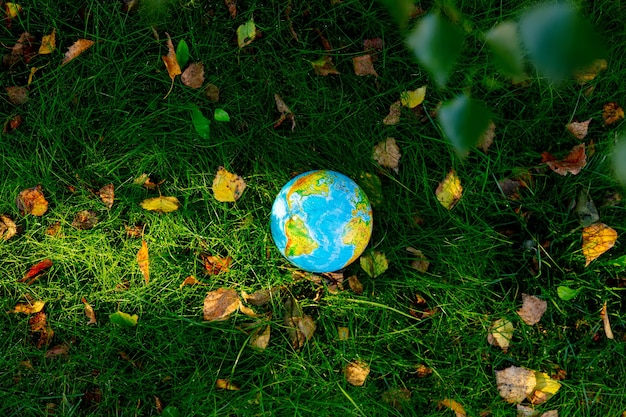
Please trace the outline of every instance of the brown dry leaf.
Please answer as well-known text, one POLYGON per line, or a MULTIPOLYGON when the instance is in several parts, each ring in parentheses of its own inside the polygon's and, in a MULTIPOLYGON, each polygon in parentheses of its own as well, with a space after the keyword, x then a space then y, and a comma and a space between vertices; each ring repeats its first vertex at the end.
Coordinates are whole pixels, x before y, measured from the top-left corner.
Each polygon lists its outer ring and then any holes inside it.
POLYGON ((451 210, 458 202, 462 196, 463 188, 459 178, 453 168, 448 173, 445 178, 438 186, 435 192, 437 199, 442 206, 448 210, 451 210))
POLYGON ((100 197, 100 198, 104 204, 108 209, 111 209, 113 204, 114 204, 114 184, 108 184, 100 188, 98 193, 100 197))
POLYGON ((456 417, 463 417, 467 416, 467 414, 462 405, 456 401, 452 399, 444 399, 438 403, 440 407, 446 407, 454 411, 456 417))
POLYGON ((585 144, 581 142, 581 144, 574 146, 568 155, 563 159, 559 161, 546 151, 542 155, 542 162, 547 164, 553 171, 560 175, 567 175, 567 173, 571 173, 573 175, 577 175, 581 170, 587 164, 587 160, 585 150, 585 144))
POLYGON ((350 363, 344 368, 344 374, 347 382, 354 386, 363 386, 370 372, 370 368, 368 364, 361 360, 357 360, 350 363))
POLYGON ((359 280, 357 276, 358 275, 353 275, 348 278, 348 284, 350 288, 354 293, 358 295, 362 295, 364 290, 363 285, 359 280))
POLYGON ((400 122, 401 110, 401 103, 400 101, 396 101, 390 105, 389 112, 389 113, 383 120, 383 124, 388 125, 395 125, 399 123, 400 122))
POLYGON ((15 105, 21 105, 27 103, 29 99, 29 91, 27 87, 13 86, 9 86, 11 87, 6 87, 7 94, 10 102, 15 105))
POLYGON ((269 343, 270 339, 270 335, 271 329, 269 325, 257 328, 253 333, 250 338, 250 346, 256 349, 261 351, 266 349, 269 343))
POLYGON ((48 35, 43 36, 39 49, 38 53, 41 55, 47 54, 51 54, 56 48, 56 29, 53 29, 51 33, 48 35))
POLYGON ((217 379, 216 382, 216 389, 226 390, 237 391, 241 389, 236 385, 231 382, 227 379, 217 379))
POLYGON ((137 224, 132 226, 125 225, 126 236, 134 238, 138 238, 142 237, 144 229, 144 226, 137 224))
POLYGON ((376 61, 378 57, 378 53, 382 52, 384 45, 382 38, 372 38, 370 39, 366 39, 363 41, 364 51, 372 57, 372 61, 376 61))
POLYGON ((601 72, 607 69, 609 63, 604 59, 595 59, 589 66, 574 72, 574 77, 580 85, 583 85, 594 79, 601 72))
POLYGON ((235 202, 240 198, 246 187, 246 184, 242 177, 234 173, 231 173, 222 166, 220 166, 213 181, 212 188, 216 200, 223 202, 235 202))
POLYGON ((47 358, 56 358, 60 356, 67 356, 70 348, 70 345, 67 343, 62 343, 64 344, 56 345, 46 351, 45 356, 47 358))
POLYGON ((203 316, 205 321, 222 321, 228 319, 230 315, 237 311, 241 304, 237 293, 234 289, 226 288, 219 288, 219 289, 209 292, 205 298, 203 309, 203 316))
POLYGON ((601 310, 600 315, 602 321, 605 334, 608 339, 614 339, 614 335, 612 331, 607 311, 607 303, 605 302, 601 310))
POLYGON ((189 276, 181 283, 180 288, 182 288, 187 285, 191 286, 195 285, 199 285, 203 286, 208 284, 206 284, 201 282, 194 276, 189 276))
POLYGON ((380 166, 392 169, 397 173, 399 172, 399 161, 401 157, 400 150, 394 137, 390 137, 383 141, 382 141, 375 145, 373 149, 373 158, 380 166))
POLYGON ((316 329, 315 323, 312 317, 304 314, 297 301, 293 297, 288 297, 284 304, 286 312, 283 320, 284 324, 288 329, 289 336, 294 349, 299 349, 312 337, 316 329))
POLYGON ((566 125, 566 129, 577 139, 582 140, 587 136, 588 131, 588 127, 592 119, 587 120, 582 122, 571 122, 566 125))
POLYGON ((212 102, 218 102, 219 100, 220 91, 218 87, 213 84, 207 84, 207 85, 204 90, 204 93, 208 100, 212 102))
POLYGON ((181 74, 182 72, 176 57, 176 53, 170 36, 166 31, 167 41, 166 45, 168 49, 168 54, 161 57, 166 67, 168 74, 171 79, 171 85, 169 90, 163 99, 167 98, 172 90, 174 82, 176 76, 181 74))
POLYGON ((205 255, 202 257, 207 275, 216 275, 222 273, 228 272, 230 270, 230 266, 233 260, 233 258, 229 256, 225 257, 222 257, 218 255, 205 255))
POLYGON ((139 268, 143 275, 146 283, 148 285, 150 276, 149 269, 149 258, 148 247, 146 241, 142 239, 142 245, 137 254, 136 257, 139 268))
POLYGON ((585 267, 589 265, 594 260, 613 247, 618 237, 617 231, 603 223, 598 222, 584 228, 582 232, 582 253, 586 260, 585 267))
POLYGON ((603 110, 603 118, 606 125, 610 125, 615 123, 620 120, 624 119, 625 114, 623 109, 615 102, 609 102, 604 105, 603 110))
POLYGON ((46 270, 52 267, 53 263, 50 259, 44 259, 30 268, 23 278, 17 281, 29 285, 33 284, 46 270))
POLYGON ((31 214, 38 217, 43 215, 48 210, 48 203, 43 194, 41 186, 38 185, 20 192, 16 200, 16 205, 22 214, 31 214))
POLYGON ((338 340, 343 341, 345 341, 349 339, 349 328, 347 327, 337 327, 338 339, 338 340))
POLYGON ((61 223, 59 222, 54 222, 46 229, 45 234, 49 236, 60 236, 61 234, 61 223))
POLYGON ((90 210, 84 210, 77 213, 74 217, 72 224, 72 226, 80 230, 88 230, 93 228, 97 224, 99 220, 96 213, 90 210))
POLYGON ((84 52, 91 47, 94 43, 94 41, 85 39, 78 39, 74 44, 70 46, 63 59, 61 62, 61 65, 64 65, 72 60, 84 52))
POLYGON ((39 313, 45 307, 45 302, 40 300, 38 301, 29 301, 27 302, 17 303, 14 309, 7 311, 7 313, 17 313, 32 314, 39 313))
POLYGON ((529 325, 533 325, 539 322, 547 309, 547 302, 536 297, 528 295, 524 293, 522 295, 522 305, 521 309, 516 312, 524 322, 529 325))
POLYGON ((280 114, 279 119, 275 122, 273 127, 276 128, 280 126, 285 120, 291 120, 291 130, 293 131, 296 125, 295 116, 291 109, 287 106, 283 100, 278 94, 274 94, 275 101, 277 110, 280 114))
POLYGON ((51 342, 54 335, 54 332, 47 322, 47 317, 45 312, 42 311, 35 314, 31 317, 29 321, 29 325, 32 337, 35 344, 37 348, 41 348, 42 346, 47 345, 51 342))
POLYGON ((492 325, 489 330, 489 333, 487 337, 488 343, 493 346, 500 347, 503 352, 507 353, 511 341, 513 336, 514 328, 513 324, 509 320, 503 319, 497 319, 492 325))
POLYGON ((401 387, 403 388, 392 388, 386 391, 382 395, 382 399, 384 403, 389 405, 401 413, 403 411, 404 407, 409 406, 412 394, 407 388, 401 387))
POLYGON ((17 232, 17 226, 13 220, 9 217, 5 215, 0 215, 0 238, 6 241, 13 237, 17 232))
POLYGON ((93 308, 87 301, 85 297, 81 297, 81 301, 84 305, 84 310, 85 314, 89 320, 88 325, 95 324, 97 323, 95 312, 93 308))
POLYGON ((519 403, 532 393, 536 385, 536 381, 535 372, 521 367, 512 366, 503 370, 495 371, 497 387, 500 395, 504 400, 510 403, 519 403))
POLYGON ((416 374, 418 378, 424 378, 429 376, 432 375, 433 371, 432 369, 423 364, 420 364, 416 366, 416 374))
POLYGON ((416 249, 412 247, 407 247, 406 249, 409 253, 413 254, 416 258, 415 260, 411 261, 411 267, 419 271, 420 272, 425 273, 429 270, 430 263, 424 255, 421 250, 416 249))
POLYGON ((353 58, 353 63, 355 75, 360 76, 365 76, 369 75, 378 76, 378 75, 373 65, 372 57, 368 54, 369 55, 365 55, 353 58))
POLYGON ((181 80, 183 84, 189 87, 196 89, 201 88, 205 80, 205 71, 203 63, 191 63, 184 71, 181 76, 181 80))
POLYGON ((254 306, 262 306, 268 304, 269 302, 280 294, 280 287, 273 287, 269 289, 260 289, 249 295, 242 291, 242 296, 244 299, 244 301, 254 306))
POLYGON ((237 16, 237 11, 236 0, 225 0, 225 4, 227 7, 230 15, 232 19, 235 19, 237 16))
POLYGON ((311 63, 313 67, 315 73, 320 76, 339 75, 340 73, 335 67, 330 56, 324 56, 316 61, 312 61, 311 63))
POLYGON ((16 116, 9 118, 11 119, 6 120, 3 126, 3 131, 2 129, 3 134, 7 134, 12 132, 18 128, 22 123, 23 119, 21 115, 16 115, 16 116))
POLYGON ((489 148, 492 144, 494 140, 495 136, 495 130, 496 126, 494 122, 490 120, 488 127, 479 140, 476 146, 484 152, 487 153, 489 148))
POLYGON ((149 198, 144 200, 140 203, 141 207, 145 209, 150 211, 154 211, 160 213, 169 213, 177 210, 180 206, 180 202, 176 197, 168 196, 159 196, 161 197, 149 198))

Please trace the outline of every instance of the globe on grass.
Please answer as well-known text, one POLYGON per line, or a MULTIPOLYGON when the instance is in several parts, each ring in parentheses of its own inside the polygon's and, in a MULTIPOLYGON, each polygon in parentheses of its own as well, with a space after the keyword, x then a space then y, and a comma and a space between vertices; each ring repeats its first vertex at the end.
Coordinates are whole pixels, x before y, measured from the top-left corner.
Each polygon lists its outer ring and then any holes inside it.
POLYGON ((340 270, 356 260, 362 253, 368 244, 372 231, 372 210, 366 195, 354 181, 340 173, 328 170, 316 170, 301 174, 289 181, 280 191, 273 203, 270 220, 272 237, 281 254, 294 265, 306 271, 320 273, 340 270))

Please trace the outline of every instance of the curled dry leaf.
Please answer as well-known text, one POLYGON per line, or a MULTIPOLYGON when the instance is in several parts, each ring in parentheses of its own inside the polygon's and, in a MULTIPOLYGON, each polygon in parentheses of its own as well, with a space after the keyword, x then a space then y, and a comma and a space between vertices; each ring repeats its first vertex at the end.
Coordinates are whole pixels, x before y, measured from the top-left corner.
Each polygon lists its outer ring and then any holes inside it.
POLYGON ((348 278, 348 283, 350 288, 354 293, 358 295, 362 295, 363 293, 363 289, 364 289, 362 284, 359 280, 357 276, 358 275, 353 275, 348 278))
POLYGON ((463 188, 459 178, 454 169, 451 169, 443 181, 438 186, 435 192, 437 199, 442 206, 447 209, 450 210, 456 205, 462 196, 463 188))
POLYGON ((34 314, 29 320, 29 326, 33 340, 37 348, 41 348, 42 346, 47 345, 51 342, 54 335, 54 332, 51 327, 47 322, 47 316, 45 312, 41 311, 34 314))
POLYGON ((617 231, 603 223, 595 223, 584 228, 582 232, 582 253, 586 260, 585 267, 589 265, 594 260, 613 247, 618 237, 617 231))
POLYGON ((40 55, 51 54, 56 48, 56 29, 53 29, 51 33, 48 35, 43 36, 40 47, 38 52, 40 55))
POLYGON ((0 215, 0 238, 6 241, 13 237, 17 232, 17 227, 14 221, 9 217, 5 215, 0 215))
POLYGON ((229 267, 233 260, 233 258, 229 256, 225 257, 222 257, 218 255, 206 255, 201 257, 204 261, 204 265, 207 275, 215 275, 227 272, 231 269, 229 267))
POLYGON ((229 380, 227 379, 217 379, 216 382, 216 389, 227 390, 236 391, 240 390, 240 388, 229 380))
POLYGON ((346 365, 344 369, 344 374, 347 382, 354 386, 363 386, 370 372, 370 368, 368 364, 361 360, 356 360, 346 365))
POLYGON ((209 292, 205 298, 204 302, 203 311, 204 321, 222 321, 228 319, 232 314, 238 310, 241 304, 237 293, 234 289, 226 288, 219 288, 219 289, 209 292))
POLYGON ((16 205, 22 214, 31 214, 34 216, 42 216, 48 209, 48 203, 44 196, 40 185, 21 191, 16 200, 16 205))
POLYGON ((154 211, 160 213, 169 213, 177 210, 181 206, 179 201, 176 197, 168 196, 166 197, 162 196, 157 197, 145 199, 140 203, 141 207, 145 209, 150 211, 154 211))
POLYGON ((171 79, 171 85, 169 90, 163 99, 167 98, 172 90, 174 82, 176 76, 181 74, 182 72, 176 57, 176 52, 171 39, 170 35, 166 31, 167 40, 166 44, 168 49, 168 54, 161 57, 166 67, 168 74, 171 79))
POLYGON ((605 302, 601 310, 600 315, 602 321, 605 334, 608 339, 614 339, 614 334, 613 334, 608 315, 607 310, 607 303, 605 302))
POLYGON ((63 59, 60 65, 64 65, 66 64, 75 58, 80 55, 88 49, 94 44, 94 41, 85 39, 78 39, 74 44, 70 46, 63 59))
POLYGON ((93 228, 99 221, 97 215, 94 211, 88 210, 84 210, 77 213, 74 217, 72 224, 72 226, 80 230, 88 230, 93 228))
POLYGON ((399 171, 399 161, 401 157, 400 150, 396 142, 395 138, 390 137, 383 141, 382 141, 375 145, 373 151, 373 159, 382 167, 393 169, 397 174, 399 171))
POLYGON ((460 403, 455 400, 451 399, 444 399, 438 403, 440 407, 446 407, 454 411, 455 413, 455 417, 463 417, 467 416, 467 414, 463 407, 460 403))
POLYGON ((246 302, 254 306, 262 306, 267 304, 273 299, 277 297, 280 293, 280 287, 273 287, 269 289, 260 289, 249 295, 245 293, 241 293, 245 301, 246 302))
POLYGON ((402 106, 407 107, 411 109, 415 108, 423 102, 425 98, 427 86, 425 85, 415 90, 411 90, 400 93, 400 101, 402 106))
POLYGON ((93 308, 87 301, 85 297, 81 297, 81 301, 84 305, 84 311, 86 316, 89 320, 88 325, 95 324, 97 323, 95 312, 93 308))
POLYGON ((149 256, 148 247, 146 241, 142 239, 142 245, 138 252, 136 256, 138 265, 141 272, 144 277, 145 283, 148 284, 150 276, 149 269, 149 256))
POLYGON ((503 319, 497 319, 492 325, 489 330, 489 333, 487 337, 489 344, 493 346, 500 347, 503 352, 507 353, 511 341, 513 336, 514 328, 513 324, 509 320, 503 319))
POLYGON ((536 297, 522 293, 522 305, 521 309, 516 312, 524 322, 529 325, 533 325, 539 322, 547 309, 547 302, 536 297))
POLYGON ((399 123, 400 122, 401 110, 401 103, 400 101, 396 101, 390 105, 389 112, 389 113, 383 120, 383 124, 388 125, 395 125, 399 123))
POLYGON ((10 102, 15 105, 21 105, 27 103, 29 99, 29 91, 27 87, 13 86, 9 86, 11 87, 6 87, 7 94, 10 102))
POLYGON ((584 143, 576 145, 564 159, 559 161, 546 151, 542 155, 542 162, 547 164, 553 171, 560 175, 567 175, 567 173, 571 173, 573 175, 577 175, 586 164, 587 162, 584 143))
POLYGON ((240 198, 246 187, 246 184, 242 177, 234 173, 227 171, 224 167, 220 166, 213 181, 212 188, 216 200, 223 202, 235 202, 240 198))
POLYGON ((19 303, 15 305, 14 309, 7 311, 7 313, 16 313, 33 314, 38 313, 43 310, 46 302, 39 300, 37 301, 31 301, 19 303))
POLYGON ((49 259, 45 259, 32 266, 27 272, 24 277, 17 281, 22 283, 26 283, 26 285, 30 285, 34 283, 46 270, 53 266, 53 262, 49 259))
POLYGON ((192 63, 184 71, 181 76, 181 80, 183 84, 189 87, 196 89, 201 88, 205 80, 205 71, 203 63, 192 63))
POLYGON ((371 55, 367 55, 359 56, 353 58, 353 63, 355 75, 360 76, 365 76, 369 75, 378 76, 377 72, 373 66, 373 61, 371 55))
POLYGON ((603 110, 603 118, 606 125, 610 125, 615 123, 620 120, 624 119, 625 114, 623 109, 615 102, 609 102, 604 105, 603 110))
POLYGON ((280 126, 285 120, 291 120, 291 130, 293 131, 296 125, 295 116, 291 109, 287 106, 279 94, 274 94, 275 101, 277 110, 280 114, 279 119, 275 122, 273 127, 276 128, 280 126))
POLYGON ((534 371, 520 367, 512 366, 503 370, 495 371, 497 387, 500 395, 506 402, 513 403, 519 403, 532 393, 537 383, 534 371))
POLYGON ((312 61, 311 64, 313 67, 315 74, 320 75, 318 76, 338 75, 341 73, 336 69, 330 56, 324 56, 316 61, 312 61))
POLYGON ((114 203, 114 184, 108 184, 102 187, 101 187, 98 193, 100 197, 100 198, 104 204, 108 209, 111 209, 114 203))
POLYGON ((589 125, 592 119, 587 120, 582 122, 572 122, 566 125, 566 129, 577 139, 582 140, 587 136, 588 130, 589 125))

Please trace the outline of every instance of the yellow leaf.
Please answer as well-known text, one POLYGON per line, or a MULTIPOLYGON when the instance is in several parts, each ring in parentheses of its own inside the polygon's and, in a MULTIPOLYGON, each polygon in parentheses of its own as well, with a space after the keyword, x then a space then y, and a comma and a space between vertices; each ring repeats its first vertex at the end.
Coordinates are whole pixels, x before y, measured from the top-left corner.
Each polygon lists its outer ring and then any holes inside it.
POLYGON ((180 204, 179 200, 175 197, 167 197, 159 196, 161 197, 150 198, 145 200, 140 203, 141 207, 147 210, 151 211, 155 211, 161 213, 167 213, 175 211, 179 208, 180 204))
POLYGON ((438 200, 442 206, 449 210, 453 208, 461 198, 463 190, 460 180, 454 169, 451 169, 444 180, 438 186, 435 193, 438 200))
POLYGON ((63 59, 60 65, 64 65, 78 56, 91 47, 94 43, 94 41, 85 39, 78 39, 74 44, 70 46, 63 59))
POLYGON ((184 287, 186 285, 191 285, 189 286, 198 285, 208 285, 201 282, 194 276, 189 276, 181 283, 180 288, 184 287))
POLYGON ((594 79, 599 73, 607 69, 609 63, 604 59, 595 59, 589 66, 575 72, 574 75, 575 78, 579 84, 583 85, 594 79))
POLYGON ((242 178, 236 174, 228 172, 224 167, 220 166, 214 179, 212 186, 213 193, 216 199, 221 202, 234 202, 240 198, 247 185, 242 178))
POLYGON ((31 67, 27 83, 27 85, 31 85, 35 72, 40 68, 32 66, 34 67, 31 67))
POLYGON ((464 417, 467 415, 466 412, 461 404, 454 400, 450 399, 445 399, 439 402, 440 407, 441 406, 449 408, 455 412, 455 416, 458 417, 464 417))
POLYGON ((21 303, 17 303, 13 310, 8 311, 8 313, 16 313, 33 314, 38 313, 42 310, 45 305, 45 301, 33 301, 35 302, 21 303))
POLYGON ((16 18, 21 11, 22 11, 22 7, 18 4, 16 3, 8 2, 6 3, 5 4, 5 9, 7 16, 11 19, 16 18))
POLYGON ((344 370, 344 374, 346 378, 347 382, 354 386, 363 386, 370 372, 370 368, 368 364, 361 360, 357 360, 348 364, 344 370))
POLYGON ((0 215, 0 236, 3 240, 7 240, 14 236, 17 232, 17 226, 13 220, 9 217, 5 215, 0 215))
POLYGON ((56 48, 56 34, 54 28, 51 33, 48 35, 43 36, 40 47, 38 53, 41 55, 47 54, 51 54, 56 48))
POLYGON ((488 335, 488 343, 494 346, 499 347, 506 353, 510 344, 513 334, 514 330, 515 330, 513 324, 509 321, 505 319, 497 319, 492 325, 490 329, 490 333, 488 335))
POLYGON ((150 283, 149 282, 149 257, 147 244, 145 240, 142 240, 142 246, 137 254, 137 262, 142 273, 144 277, 146 284, 150 283))
POLYGON ((41 186, 37 185, 38 186, 24 190, 18 195, 17 202, 18 209, 24 214, 31 214, 38 217, 43 215, 48 210, 48 203, 43 194, 41 186))
POLYGON ((594 260, 614 246, 618 236, 616 231, 610 227, 602 223, 596 223, 584 228, 582 232, 582 252, 586 260, 585 267, 589 265, 594 260))
POLYGON ((218 389, 227 390, 231 390, 235 391, 240 390, 240 388, 226 379, 217 379, 216 382, 216 388, 218 389))
POLYGON ((402 106, 410 108, 414 108, 423 102, 425 97, 427 86, 425 85, 415 90, 411 90, 401 93, 400 97, 402 106))
POLYGON ((242 48, 248 45, 255 39, 256 35, 256 28, 253 17, 251 19, 237 28, 237 39, 239 48, 242 48))
POLYGON ((536 405, 541 404, 547 401, 559 391, 561 384, 557 380, 550 378, 550 376, 542 372, 534 371, 536 383, 533 393, 530 399, 532 404, 536 405))

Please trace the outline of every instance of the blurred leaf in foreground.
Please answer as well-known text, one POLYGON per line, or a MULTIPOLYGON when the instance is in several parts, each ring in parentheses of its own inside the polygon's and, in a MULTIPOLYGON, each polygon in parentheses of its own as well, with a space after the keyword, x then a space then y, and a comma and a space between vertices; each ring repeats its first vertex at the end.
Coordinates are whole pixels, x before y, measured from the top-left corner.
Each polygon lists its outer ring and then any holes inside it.
POLYGON ((492 51, 496 65, 503 73, 512 78, 521 78, 524 74, 523 54, 521 48, 521 43, 519 37, 517 24, 513 22, 507 21, 499 24, 490 30, 486 36, 486 41, 492 51))
POLYGON ((438 115, 441 126, 446 136, 459 154, 464 155, 478 144, 481 138, 488 129, 492 118, 492 114, 481 101, 471 99, 468 95, 464 94, 444 103, 441 107, 438 115))
POLYGON ((615 147, 613 154, 613 165, 615 173, 619 181, 626 187, 626 135, 622 135, 621 139, 619 141, 615 147))

